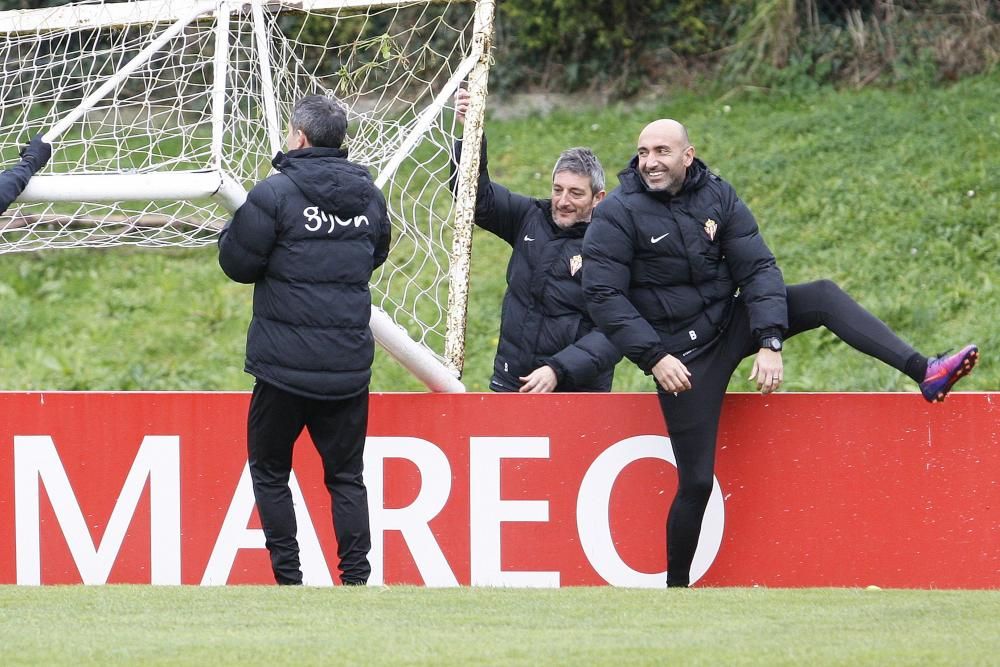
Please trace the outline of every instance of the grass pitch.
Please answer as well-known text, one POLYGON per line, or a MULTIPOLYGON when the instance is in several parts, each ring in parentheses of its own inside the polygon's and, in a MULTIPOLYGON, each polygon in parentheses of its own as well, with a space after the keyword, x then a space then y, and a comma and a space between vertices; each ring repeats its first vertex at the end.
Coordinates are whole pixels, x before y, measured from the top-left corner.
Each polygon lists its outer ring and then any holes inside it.
POLYGON ((4 664, 391 664, 430 665, 507 664, 872 665, 914 664, 973 665, 997 664, 1000 647, 1000 591, 945 591, 826 589, 738 589, 636 590, 605 588, 568 588, 557 590, 387 588, 342 588, 82 586, 32 588, 0 586, 0 661, 4 664))

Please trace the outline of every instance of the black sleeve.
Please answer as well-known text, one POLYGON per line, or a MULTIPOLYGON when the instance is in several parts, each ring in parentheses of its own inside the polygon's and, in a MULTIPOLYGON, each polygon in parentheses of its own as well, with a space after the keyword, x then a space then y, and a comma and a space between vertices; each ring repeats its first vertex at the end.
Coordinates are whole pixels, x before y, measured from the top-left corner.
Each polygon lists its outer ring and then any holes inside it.
POLYGON ((245 283, 253 283, 265 276, 269 257, 277 239, 277 200, 270 185, 264 181, 255 186, 250 192, 246 201, 235 213, 232 219, 222 230, 219 240, 219 263, 226 275, 236 282, 245 283))
POLYGON ((628 223, 628 213, 617 202, 606 201, 595 209, 593 220, 585 234, 583 248, 583 287, 588 310, 592 319, 618 350, 648 373, 655 364, 667 354, 655 329, 639 313, 628 297, 634 246, 632 236, 625 228, 628 223))
POLYGON ((388 256, 391 240, 391 223, 387 211, 387 207, 384 196, 380 191, 377 195, 381 212, 381 221, 379 237, 378 237, 373 258, 373 269, 377 268, 385 262, 388 256))
POLYGON ((47 163, 51 155, 51 146, 47 143, 42 141, 40 135, 35 137, 21 150, 21 159, 17 165, 0 174, 0 213, 3 213, 24 190, 32 176, 47 163))
POLYGON ((23 191, 32 175, 35 171, 30 163, 22 159, 15 167, 0 174, 0 213, 6 210, 17 198, 23 191))
POLYGON ((749 310, 751 331, 755 339, 767 336, 783 336, 788 326, 785 283, 775 258, 765 243, 754 217, 749 209, 734 193, 730 192, 727 209, 729 213, 725 224, 720 227, 720 244, 732 276, 739 286, 749 310))
MULTIPOLYGON (((476 225, 500 237, 513 247, 520 235, 521 226, 527 214, 535 204, 535 199, 511 192, 505 187, 491 181, 489 176, 486 149, 486 138, 484 134, 481 146, 480 165, 478 178, 474 221, 476 225)), ((454 143, 451 184, 453 194, 457 185, 457 166, 461 158, 462 142, 459 140, 454 143)))
POLYGON ((554 369, 560 384, 566 376, 576 385, 582 385, 614 367, 623 356, 603 333, 595 329, 551 357, 546 363, 554 369))

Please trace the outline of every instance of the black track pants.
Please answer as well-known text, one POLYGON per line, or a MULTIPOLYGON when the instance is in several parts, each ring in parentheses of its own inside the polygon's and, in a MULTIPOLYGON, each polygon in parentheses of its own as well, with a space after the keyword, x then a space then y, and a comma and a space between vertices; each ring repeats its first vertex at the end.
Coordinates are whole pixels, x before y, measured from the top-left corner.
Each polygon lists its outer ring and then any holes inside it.
MULTIPOLYGON (((682 360, 691 374, 692 389, 675 395, 658 387, 658 395, 677 465, 678 490, 670 509, 667 523, 668 585, 685 586, 689 584, 691 565, 700 534, 702 521, 712 488, 718 427, 722 404, 730 378, 742 359, 758 351, 758 344, 750 332, 748 311, 742 300, 738 298, 731 323, 716 342, 689 361, 682 360)), ((917 353, 897 336, 881 321, 863 308, 830 280, 786 286, 789 323, 786 338, 823 325, 854 348, 903 372, 908 361, 917 353)))
POLYGON ((341 400, 315 400, 290 393, 258 380, 251 399, 248 422, 248 456, 255 497, 276 582, 280 584, 297 584, 302 582, 295 514, 288 484, 292 462, 293 444, 306 427, 322 459, 325 484, 331 496, 334 529, 337 541, 342 583, 366 583, 371 571, 367 556, 370 549, 370 534, 366 487, 363 481, 363 458, 368 416, 368 390, 357 396, 341 400))

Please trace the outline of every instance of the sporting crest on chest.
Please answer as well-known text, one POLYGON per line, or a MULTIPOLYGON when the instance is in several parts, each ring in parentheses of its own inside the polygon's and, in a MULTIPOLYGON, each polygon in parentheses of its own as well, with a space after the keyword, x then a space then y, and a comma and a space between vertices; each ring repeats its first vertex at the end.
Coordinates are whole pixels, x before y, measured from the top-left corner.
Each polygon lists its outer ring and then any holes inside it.
POLYGON ((716 233, 718 228, 718 224, 712 218, 708 218, 703 224, 703 228, 710 241, 714 241, 716 233))
POLYGON ((575 276, 578 271, 582 268, 582 255, 578 254, 573 256, 569 259, 569 265, 570 275, 575 276))

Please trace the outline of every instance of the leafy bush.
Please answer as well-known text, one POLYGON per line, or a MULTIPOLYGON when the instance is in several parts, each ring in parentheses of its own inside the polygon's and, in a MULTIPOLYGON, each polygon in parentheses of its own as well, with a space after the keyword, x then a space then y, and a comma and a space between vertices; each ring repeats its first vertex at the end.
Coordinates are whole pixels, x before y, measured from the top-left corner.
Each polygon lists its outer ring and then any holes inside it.
MULTIPOLYGON (((638 93, 645 87, 671 87, 716 84, 729 87, 751 85, 796 90, 830 83, 858 87, 872 84, 917 87, 987 71, 1000 60, 1000 3, 992 0, 616 0, 504 0, 497 3, 495 65, 491 77, 493 91, 503 94, 530 88, 562 92, 599 91, 610 98, 638 93)), ((364 37, 347 33, 332 35, 319 20, 302 35, 318 44, 364 37)), ((0 11, 65 4, 60 0, 0 0, 0 11)), ((317 48, 306 57, 324 59, 324 49, 317 48)), ((368 29, 373 31, 383 19, 375 15, 368 29)), ((382 53, 375 44, 371 53, 382 53)))
POLYGON ((712 62, 718 58, 711 54, 732 41, 740 20, 746 15, 752 0, 607 0, 597 9, 588 0, 509 0, 499 5, 497 20, 497 66, 493 71, 495 84, 502 91, 533 85, 569 90, 607 88, 616 93, 634 93, 645 83, 663 78, 676 63, 684 62, 686 69, 697 70, 700 61, 712 62))
POLYGON ((648 85, 717 82, 725 86, 750 85, 786 88, 832 83, 859 87, 870 84, 918 86, 984 72, 1000 60, 1000 4, 981 0, 946 0, 878 2, 871 0, 724 0, 716 3, 699 0, 608 0, 597 8, 588 0, 507 0, 498 8, 494 88, 502 93, 529 87, 563 91, 603 89, 609 96, 635 93, 648 85))
POLYGON ((996 3, 986 3, 981 0, 946 0, 886 2, 859 2, 855 0, 798 1, 794 0, 760 0, 752 18, 742 28, 722 67, 723 81, 782 87, 791 82, 807 79, 814 83, 840 83, 860 87, 870 84, 920 86, 958 79, 967 75, 986 71, 1000 60, 1000 9, 996 3))

